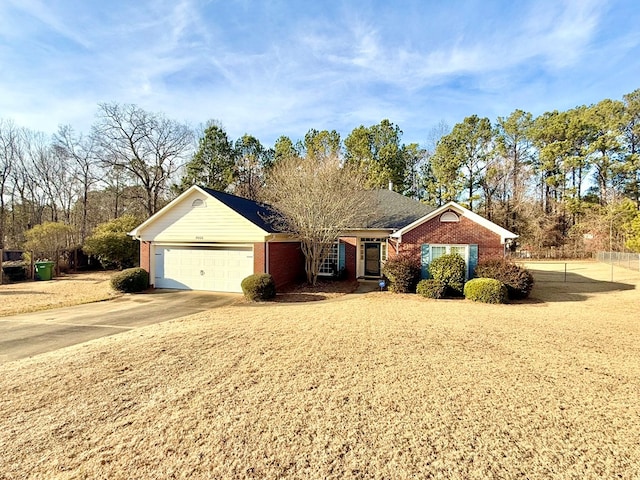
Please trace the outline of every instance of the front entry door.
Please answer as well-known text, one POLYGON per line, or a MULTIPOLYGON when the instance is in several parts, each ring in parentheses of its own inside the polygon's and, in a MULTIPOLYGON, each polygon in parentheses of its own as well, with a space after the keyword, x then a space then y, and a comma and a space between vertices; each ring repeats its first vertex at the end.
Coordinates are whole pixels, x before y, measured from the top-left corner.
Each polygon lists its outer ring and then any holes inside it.
POLYGON ((377 277, 380 276, 380 243, 364 243, 365 253, 365 270, 364 272, 365 276, 373 276, 377 277))

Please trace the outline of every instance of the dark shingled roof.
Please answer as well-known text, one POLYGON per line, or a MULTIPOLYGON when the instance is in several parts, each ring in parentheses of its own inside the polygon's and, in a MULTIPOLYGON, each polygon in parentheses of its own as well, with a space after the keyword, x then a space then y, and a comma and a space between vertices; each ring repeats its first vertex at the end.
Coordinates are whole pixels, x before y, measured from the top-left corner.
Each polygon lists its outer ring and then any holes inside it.
POLYGON ((223 203, 268 233, 276 233, 275 227, 267 220, 272 217, 273 213, 267 205, 230 194, 214 190, 208 188, 200 187, 210 195, 223 203))
POLYGON ((384 189, 365 192, 367 199, 362 206, 364 212, 368 212, 362 225, 353 227, 391 229, 396 230, 404 227, 410 224, 435 210, 435 208, 390 190, 384 189))
MULTIPOLYGON (((353 225, 352 229, 387 229, 396 230, 406 226, 432 212, 435 208, 390 190, 380 189, 365 192, 365 199, 362 204, 363 220, 357 225, 353 225)), ((262 229, 270 233, 278 232, 269 220, 273 216, 273 212, 268 205, 226 193, 206 188, 201 188, 206 192, 237 212, 262 229)))

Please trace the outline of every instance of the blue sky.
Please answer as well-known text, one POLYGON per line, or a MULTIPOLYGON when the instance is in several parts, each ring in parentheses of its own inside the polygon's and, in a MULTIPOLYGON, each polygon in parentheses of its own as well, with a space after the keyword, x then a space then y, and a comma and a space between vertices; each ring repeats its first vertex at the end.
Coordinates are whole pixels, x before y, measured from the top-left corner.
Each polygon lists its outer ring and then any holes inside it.
POLYGON ((338 130, 344 138, 355 126, 376 124, 387 117, 404 131, 403 142, 428 143, 431 129, 443 119, 451 126, 474 113, 494 120, 519 108, 537 115, 549 110, 562 110, 608 98, 618 99, 640 87, 640 3, 636 1, 555 0, 519 1, 360 1, 136 0, 0 0, 0 118, 11 119, 18 125, 52 134, 59 124, 70 124, 77 130, 88 133, 100 102, 134 103, 143 108, 195 126, 210 119, 220 120, 233 140, 248 132, 270 147, 282 133, 298 140, 311 128, 338 130))

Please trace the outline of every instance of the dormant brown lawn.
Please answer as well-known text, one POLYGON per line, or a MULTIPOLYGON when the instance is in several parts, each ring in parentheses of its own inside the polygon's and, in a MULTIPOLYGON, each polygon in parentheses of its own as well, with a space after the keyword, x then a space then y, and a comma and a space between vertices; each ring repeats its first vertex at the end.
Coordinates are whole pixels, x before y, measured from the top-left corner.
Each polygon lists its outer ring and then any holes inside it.
POLYGON ((109 279, 113 272, 86 272, 88 273, 70 274, 55 278, 50 281, 23 282, 12 284, 0 285, 0 316, 12 315, 16 314, 62 307, 111 299, 119 295, 110 288, 109 279))
POLYGON ((0 366, 0 478, 292 478, 584 479, 640 478, 640 275, 616 269, 616 284, 590 281, 587 274, 607 276, 609 267, 592 264, 573 264, 573 283, 538 283, 530 303, 499 306, 475 304, 460 300, 431 301, 414 296, 375 292, 310 303, 239 304, 0 366))

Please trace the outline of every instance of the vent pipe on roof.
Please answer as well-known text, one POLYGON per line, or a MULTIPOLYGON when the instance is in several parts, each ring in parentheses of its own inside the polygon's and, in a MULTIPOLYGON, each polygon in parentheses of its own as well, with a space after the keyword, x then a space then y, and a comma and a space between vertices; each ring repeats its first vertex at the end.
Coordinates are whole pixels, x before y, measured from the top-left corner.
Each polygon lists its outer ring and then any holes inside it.
POLYGON ((389 181, 388 185, 388 189, 391 191, 393 191, 393 187, 394 185, 392 181, 389 181))

